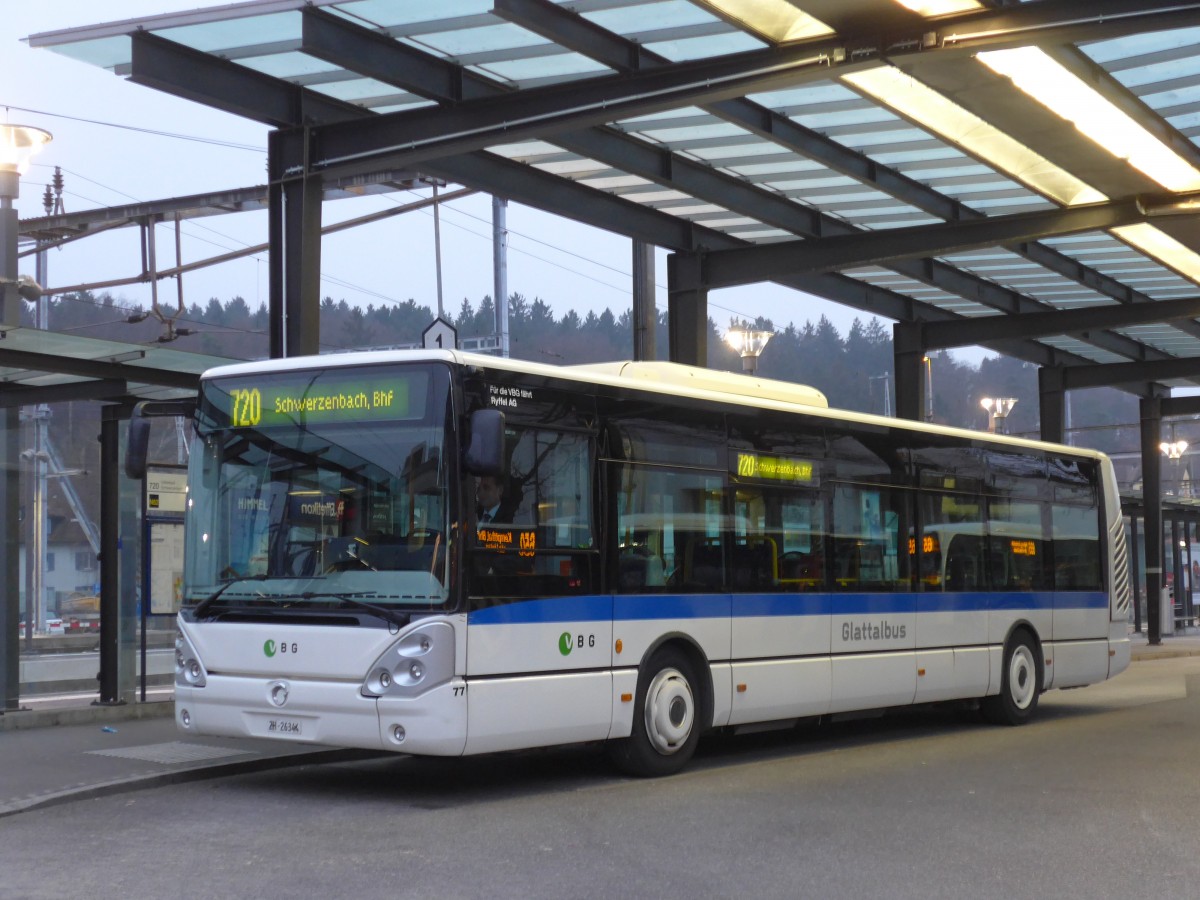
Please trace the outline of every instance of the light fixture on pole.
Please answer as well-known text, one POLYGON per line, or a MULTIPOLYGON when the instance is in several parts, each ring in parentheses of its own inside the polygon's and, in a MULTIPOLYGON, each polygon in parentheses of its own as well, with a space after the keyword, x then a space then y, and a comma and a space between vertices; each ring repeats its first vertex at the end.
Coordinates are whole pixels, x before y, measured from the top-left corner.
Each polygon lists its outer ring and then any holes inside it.
MULTIPOLYGON (((0 124, 0 325, 6 329, 19 327, 21 319, 21 297, 34 293, 31 279, 23 282, 19 275, 18 250, 19 217, 13 202, 19 197, 20 177, 27 171, 32 157, 51 140, 51 134, 41 129, 27 126, 0 124)), ((17 612, 18 580, 17 532, 20 506, 20 482, 19 445, 20 423, 19 408, 11 405, 0 416, 0 480, 0 547, 6 548, 0 555, 0 568, 6 571, 0 581, 0 603, 6 604, 8 615, 0 615, 0 621, 11 622, 17 612)), ((27 592, 25 599, 26 613, 25 636, 32 643, 34 610, 43 611, 43 606, 34 606, 35 598, 27 592)), ((16 691, 4 673, 0 673, 0 704, 8 708, 16 698, 16 691)), ((7 634, 0 647, 7 647, 7 634)))
POLYGON ((748 375, 755 375, 757 367, 757 361, 774 332, 765 330, 755 330, 746 323, 740 326, 734 326, 729 329, 726 335, 726 341, 741 357, 743 365, 743 372, 748 375))
MULTIPOLYGON (((19 216, 12 202, 19 197, 19 179, 28 169, 31 159, 52 138, 49 133, 39 128, 18 125, 0 124, 0 290, 3 300, 3 326, 18 326, 20 321, 20 286, 17 251, 19 216)), ((27 286, 25 294, 32 289, 27 286)))
POLYGON ((989 414, 988 432, 993 433, 1008 433, 1005 424, 1008 417, 1019 398, 982 398, 979 403, 989 414))
POLYGON ((1187 440, 1175 440, 1167 442, 1165 441, 1160 443, 1160 450, 1169 460, 1178 460, 1182 458, 1188 446, 1187 440))

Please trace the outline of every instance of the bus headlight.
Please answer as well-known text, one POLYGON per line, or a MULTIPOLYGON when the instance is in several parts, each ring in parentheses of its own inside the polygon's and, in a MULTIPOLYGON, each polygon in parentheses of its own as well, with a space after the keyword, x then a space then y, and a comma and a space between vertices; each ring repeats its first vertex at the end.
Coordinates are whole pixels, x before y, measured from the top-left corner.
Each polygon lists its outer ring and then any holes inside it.
POLYGON ((417 626, 398 640, 371 666, 360 691, 366 696, 413 696, 449 681, 454 675, 455 637, 453 626, 445 622, 432 622, 417 626))
POLYGON ((206 671, 189 639, 181 631, 177 631, 175 643, 175 684, 179 687, 204 687, 206 683, 206 671))

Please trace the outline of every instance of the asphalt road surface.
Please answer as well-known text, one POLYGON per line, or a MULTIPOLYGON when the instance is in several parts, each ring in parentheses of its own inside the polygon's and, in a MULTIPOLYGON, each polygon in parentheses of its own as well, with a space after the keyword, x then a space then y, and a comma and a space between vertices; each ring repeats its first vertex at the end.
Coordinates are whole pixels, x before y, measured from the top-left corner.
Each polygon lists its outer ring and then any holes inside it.
POLYGON ((963 710, 925 710, 769 734, 709 737, 685 774, 662 780, 634 780, 615 775, 597 748, 573 748, 457 760, 396 758, 295 768, 163 787, 44 808, 0 820, 0 898, 390 898, 828 898, 1195 898, 1200 885, 1200 657, 1137 663, 1116 681, 1084 690, 1045 694, 1037 721, 1020 729, 984 725, 963 710))

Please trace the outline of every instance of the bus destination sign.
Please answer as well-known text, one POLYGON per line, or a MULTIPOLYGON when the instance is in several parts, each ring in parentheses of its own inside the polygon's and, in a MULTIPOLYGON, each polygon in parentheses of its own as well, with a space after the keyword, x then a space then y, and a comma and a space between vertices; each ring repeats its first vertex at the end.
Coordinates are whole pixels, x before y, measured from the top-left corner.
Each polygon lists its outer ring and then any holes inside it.
POLYGON ((739 477, 802 484, 813 484, 815 468, 812 461, 796 458, 745 452, 736 452, 736 472, 739 477))
POLYGON ((231 428, 258 428, 286 425, 349 422, 394 421, 421 417, 424 398, 427 375, 421 372, 381 372, 379 377, 369 377, 361 371, 334 374, 305 372, 263 374, 255 377, 221 379, 205 385, 206 398, 215 408, 219 421, 231 428))

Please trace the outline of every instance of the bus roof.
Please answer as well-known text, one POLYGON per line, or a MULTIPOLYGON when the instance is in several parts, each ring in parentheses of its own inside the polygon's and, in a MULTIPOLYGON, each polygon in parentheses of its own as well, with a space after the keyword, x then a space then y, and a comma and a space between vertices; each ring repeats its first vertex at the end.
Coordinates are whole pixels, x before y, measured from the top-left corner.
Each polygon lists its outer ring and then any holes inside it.
POLYGON ((564 379, 590 385, 604 385, 755 407, 807 413, 815 416, 879 427, 889 427, 1007 445, 1020 449, 1054 449, 1082 457, 1107 458, 1101 451, 860 412, 829 407, 825 394, 814 387, 666 362, 620 361, 594 364, 554 365, 456 350, 396 349, 351 352, 248 362, 219 367, 203 372, 202 379, 257 373, 408 362, 442 362, 487 369, 564 379))

